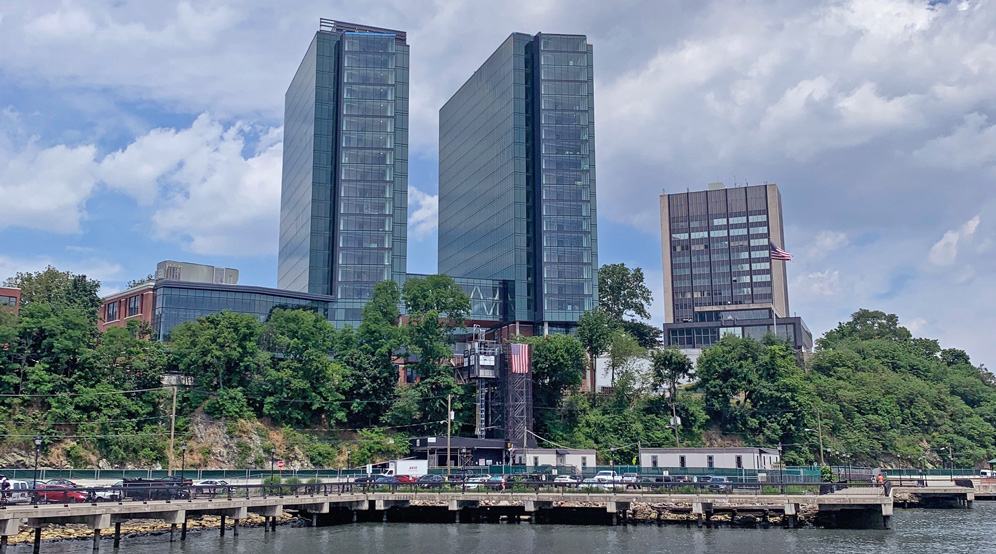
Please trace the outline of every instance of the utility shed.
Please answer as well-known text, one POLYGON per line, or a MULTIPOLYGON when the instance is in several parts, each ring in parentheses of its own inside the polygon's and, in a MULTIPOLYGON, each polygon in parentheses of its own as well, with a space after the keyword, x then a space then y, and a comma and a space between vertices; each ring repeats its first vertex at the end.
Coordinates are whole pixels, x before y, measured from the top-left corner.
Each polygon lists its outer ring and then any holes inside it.
POLYGON ((640 465, 642 470, 665 469, 731 469, 764 470, 776 468, 780 463, 780 455, 777 449, 750 447, 728 447, 726 448, 641 448, 639 454, 640 465))

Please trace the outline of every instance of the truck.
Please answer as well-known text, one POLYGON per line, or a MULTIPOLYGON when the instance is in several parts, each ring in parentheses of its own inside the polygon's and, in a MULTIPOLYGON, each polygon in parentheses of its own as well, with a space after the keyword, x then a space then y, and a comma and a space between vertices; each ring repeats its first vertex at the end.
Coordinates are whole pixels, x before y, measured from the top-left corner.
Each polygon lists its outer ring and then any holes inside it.
POLYGON ((423 475, 428 474, 428 460, 394 460, 389 462, 388 468, 382 475, 395 476, 399 478, 404 477, 409 478, 413 482, 423 475))
POLYGON ((601 483, 617 483, 621 482, 621 479, 615 471, 603 470, 605 471, 600 471, 595 475, 594 480, 601 483))

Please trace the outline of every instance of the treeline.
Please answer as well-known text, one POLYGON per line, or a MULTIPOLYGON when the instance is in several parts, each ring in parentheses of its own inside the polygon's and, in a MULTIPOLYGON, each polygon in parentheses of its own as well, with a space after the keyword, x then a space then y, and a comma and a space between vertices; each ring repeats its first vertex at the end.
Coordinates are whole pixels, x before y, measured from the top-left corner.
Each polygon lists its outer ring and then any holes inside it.
MULTIPOLYGON (((0 311, 0 430, 6 443, 30 448, 32 436, 40 432, 48 444, 69 441, 68 462, 85 465, 85 455, 92 452, 116 465, 166 462, 171 393, 159 385, 165 372, 188 376, 193 385, 179 388, 177 436, 189 434, 187 417, 199 410, 226 421, 262 421, 287 430, 315 465, 332 466, 349 440, 355 464, 404 453, 407 435, 445 433, 447 397, 452 397, 455 435, 474 433, 474 388, 453 378, 451 335, 470 308, 468 297, 446 276, 378 284, 357 328, 335 329, 323 316, 306 310, 274 310, 266 322, 226 311, 175 327, 167 344, 148 341, 149 329, 135 323, 100 334, 97 330, 98 282, 50 268, 35 274, 19 274, 6 283, 22 288, 23 306, 19 317, 0 311), (399 386, 399 358, 418 380, 399 386), (406 323, 399 326, 399 304, 405 306, 406 323)), ((630 464, 639 446, 745 445, 782 448, 788 464, 845 463, 936 467, 954 460, 957 467, 973 466, 996 455, 996 379, 961 350, 941 348, 937 341, 912 337, 894 315, 862 309, 818 340, 818 351, 803 363, 790 346, 772 336, 758 341, 727 336, 699 356, 696 369, 680 351, 660 348, 660 331, 647 323, 650 296, 641 271, 619 264, 604 266, 599 273, 600 307, 583 315, 575 335, 517 338, 532 345, 534 428, 541 445, 597 448, 600 463, 630 464), (580 391, 583 382, 593 379, 595 359, 607 357, 612 387, 598 395, 580 391)), ((263 460, 247 454, 244 463, 259 465, 263 460)))

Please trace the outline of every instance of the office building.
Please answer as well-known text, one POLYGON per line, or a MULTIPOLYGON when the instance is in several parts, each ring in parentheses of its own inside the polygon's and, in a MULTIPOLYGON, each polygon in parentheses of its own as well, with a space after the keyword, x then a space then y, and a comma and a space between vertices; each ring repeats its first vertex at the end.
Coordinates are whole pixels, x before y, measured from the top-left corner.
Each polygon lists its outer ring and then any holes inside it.
POLYGON ((450 275, 509 281, 510 311, 506 321, 541 323, 544 331, 563 332, 570 328, 583 312, 594 307, 597 300, 597 255, 592 50, 584 35, 529 34, 513 33, 439 110, 439 272, 450 275))
POLYGON ((393 279, 401 283, 406 272, 409 49, 404 32, 323 19, 285 96, 284 151, 281 203, 280 242, 278 257, 278 289, 335 297, 336 307, 330 318, 338 323, 359 324, 360 312, 377 282, 393 279))
POLYGON ((803 350, 812 350, 812 338, 802 319, 790 315, 785 262, 772 259, 772 247, 785 248, 780 192, 775 184, 727 188, 721 183, 713 183, 704 191, 662 194, 660 199, 665 305, 664 339, 666 344, 689 349, 699 349, 710 346, 725 334, 761 339, 777 325, 777 334, 803 350))

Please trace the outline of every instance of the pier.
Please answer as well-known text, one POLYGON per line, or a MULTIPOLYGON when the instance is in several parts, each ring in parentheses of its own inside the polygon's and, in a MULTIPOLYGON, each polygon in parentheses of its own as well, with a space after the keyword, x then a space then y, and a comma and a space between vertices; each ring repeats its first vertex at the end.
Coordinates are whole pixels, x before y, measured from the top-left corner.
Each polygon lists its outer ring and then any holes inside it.
POLYGON ((320 516, 331 513, 350 514, 349 521, 385 521, 390 509, 443 508, 453 515, 452 521, 460 523, 460 515, 481 508, 493 509, 516 521, 523 517, 534 523, 551 520, 558 511, 574 509, 580 505, 605 511, 613 523, 625 523, 634 505, 642 503, 661 509, 691 510, 699 525, 709 524, 713 514, 759 511, 783 516, 787 526, 792 527, 803 510, 815 513, 833 526, 848 520, 852 526, 868 528, 889 528, 893 509, 893 496, 880 487, 856 487, 828 494, 769 494, 753 493, 711 494, 705 489, 697 493, 674 493, 657 490, 584 491, 564 488, 523 492, 505 492, 494 490, 463 490, 443 491, 382 487, 375 490, 365 490, 347 483, 274 486, 230 485, 223 494, 167 500, 127 500, 103 502, 8 505, 0 508, 0 554, 5 554, 9 537, 18 533, 22 525, 34 530, 34 553, 40 552, 41 528, 48 525, 83 524, 93 530, 93 550, 100 550, 101 538, 112 532, 115 547, 121 544, 121 523, 133 520, 161 520, 170 526, 169 541, 185 540, 188 518, 210 515, 221 516, 220 535, 224 535, 229 522, 232 535, 238 535, 240 522, 251 513, 263 516, 267 533, 276 531, 276 518, 287 512, 293 512, 315 524, 320 516))

